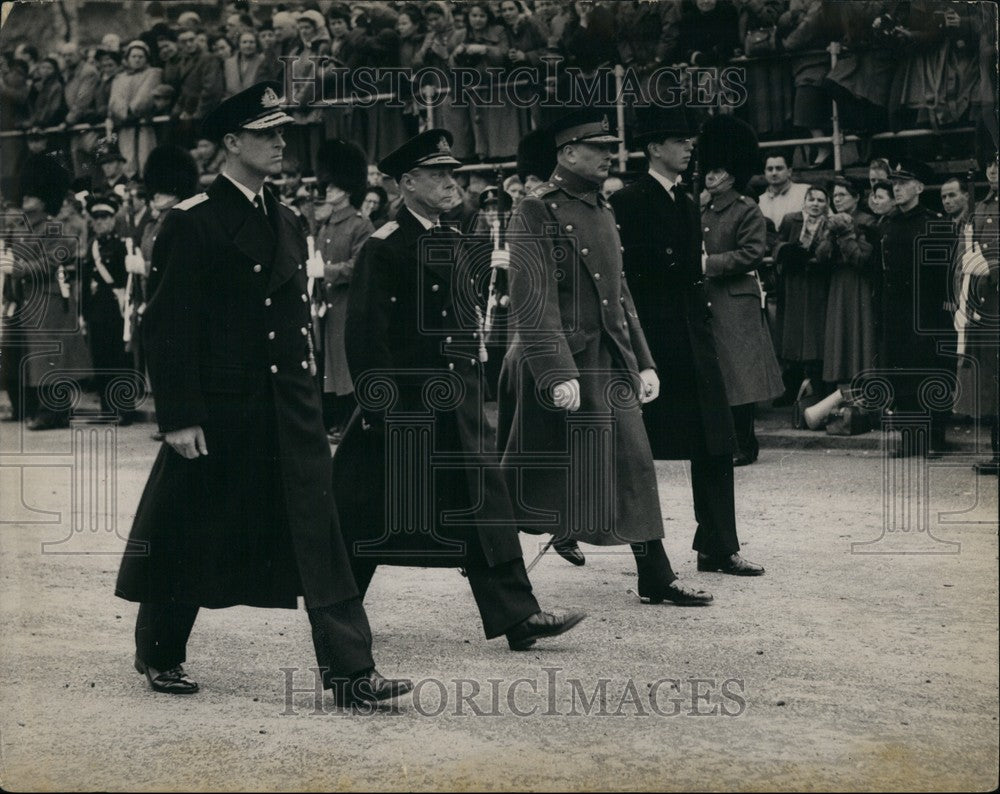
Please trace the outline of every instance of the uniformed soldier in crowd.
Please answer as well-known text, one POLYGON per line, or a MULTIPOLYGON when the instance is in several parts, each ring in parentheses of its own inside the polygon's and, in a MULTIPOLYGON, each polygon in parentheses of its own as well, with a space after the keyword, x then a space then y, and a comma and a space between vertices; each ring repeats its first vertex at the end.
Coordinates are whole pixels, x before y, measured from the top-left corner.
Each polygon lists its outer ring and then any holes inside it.
POLYGON ((966 414, 990 425, 991 432, 991 458, 973 465, 977 473, 997 475, 1000 468, 1000 448, 998 442, 998 361, 1000 342, 998 287, 1000 280, 1000 210, 998 206, 998 166, 996 151, 986 160, 985 173, 989 187, 988 195, 975 206, 966 229, 961 230, 957 251, 953 290, 956 297, 955 328, 965 348, 959 351, 957 413, 966 414))
POLYGON ((699 166, 704 176, 708 199, 702 209, 702 269, 705 275, 714 341, 734 422, 737 451, 733 461, 734 466, 750 465, 758 459, 759 448, 754 429, 756 403, 776 398, 784 392, 784 386, 762 306, 762 289, 756 272, 766 252, 767 230, 765 218, 757 204, 741 192, 757 170, 758 151, 756 137, 750 127, 729 114, 708 119, 699 138, 699 166))
POLYGON ((933 397, 934 391, 927 391, 928 383, 936 382, 944 390, 951 388, 952 378, 945 373, 954 372, 954 359, 944 353, 943 346, 950 342, 953 350, 955 337, 949 299, 949 252, 953 252, 956 240, 951 222, 941 214, 927 208, 919 200, 924 188, 933 178, 933 171, 921 161, 905 159, 895 165, 891 178, 897 213, 889 218, 883 230, 881 250, 882 276, 879 313, 879 336, 876 354, 876 369, 891 385, 894 398, 890 410, 895 413, 925 414, 929 421, 929 434, 926 444, 919 444, 915 435, 904 429, 895 455, 923 454, 937 458, 944 450, 946 423, 951 408, 933 397))
POLYGON ((100 174, 93 180, 92 187, 94 193, 109 193, 124 189, 127 185, 129 180, 125 170, 126 160, 120 152, 116 138, 113 136, 99 141, 95 150, 95 159, 100 168, 100 174))
POLYGON ((348 296, 358 253, 374 229, 370 221, 362 216, 358 208, 363 197, 367 176, 367 159, 357 145, 333 138, 322 144, 317 156, 317 183, 313 216, 316 222, 315 247, 321 261, 321 274, 317 268, 316 293, 313 297, 313 322, 321 353, 317 358, 324 405, 324 421, 334 444, 339 442, 356 405, 344 344, 344 334, 348 296))
POLYGON ((639 595, 644 602, 701 605, 712 601, 712 595, 680 584, 662 546, 663 528, 654 463, 639 406, 657 398, 660 382, 623 270, 621 242, 612 209, 598 191, 620 142, 604 113, 581 109, 558 118, 549 128, 557 153, 557 165, 549 178, 524 199, 510 220, 510 344, 500 377, 498 444, 509 487, 520 508, 519 525, 527 532, 552 534, 561 545, 556 550, 572 562, 583 563, 577 541, 605 547, 629 544, 636 561, 639 595))
POLYGON ((10 226, 4 230, 3 340, 1 373, 12 405, 14 420, 26 420, 29 431, 67 428, 72 408, 61 396, 74 392, 81 372, 90 369, 90 357, 79 321, 79 296, 77 280, 79 260, 84 254, 77 239, 55 219, 69 190, 70 174, 50 155, 39 154, 27 157, 20 171, 21 216, 10 219, 10 226))
POLYGON ((124 426, 132 423, 137 386, 136 375, 129 376, 132 369, 123 338, 127 302, 126 242, 115 232, 117 214, 120 208, 120 200, 113 194, 100 195, 92 194, 87 198, 87 211, 93 231, 86 254, 82 276, 82 307, 94 371, 93 384, 98 393, 103 414, 118 417, 118 423, 124 426), (121 384, 121 388, 110 389, 114 383, 121 384))
POLYGON ((452 170, 461 163, 451 154, 452 134, 446 130, 431 129, 413 138, 378 162, 380 170, 397 180, 404 201, 395 220, 378 229, 362 247, 349 293, 345 341, 347 357, 360 405, 334 457, 335 493, 359 591, 364 594, 379 564, 464 568, 488 639, 505 635, 512 650, 525 651, 539 639, 564 633, 584 618, 583 613, 552 614, 541 611, 526 572, 510 500, 483 411, 484 388, 479 321, 475 258, 462 254, 462 234, 439 223, 440 216, 455 203, 457 189, 452 170))
POLYGON ((643 418, 655 459, 690 459, 692 492, 697 526, 693 547, 698 553, 698 568, 737 575, 762 575, 765 569, 742 558, 736 528, 733 467, 733 424, 711 328, 711 316, 701 264, 698 206, 681 183, 692 156, 697 130, 685 109, 654 106, 638 111, 636 144, 647 153, 648 173, 609 199, 621 228, 624 264, 643 331, 662 377, 659 398, 643 406, 643 418))
POLYGON ((412 687, 410 681, 385 679, 374 668, 369 624, 350 569, 330 489, 331 466, 314 369, 305 268, 306 241, 293 216, 264 185, 265 177, 280 173, 284 146, 282 127, 292 120, 282 109, 278 83, 264 81, 224 101, 204 120, 204 132, 227 149, 227 165, 208 191, 181 202, 168 213, 152 252, 160 280, 145 312, 143 327, 159 427, 166 437, 144 490, 118 577, 116 595, 140 603, 136 626, 136 666, 155 691, 189 695, 199 688, 184 670, 187 640, 200 607, 218 608, 236 605, 296 608, 298 595, 304 595, 319 668, 338 705, 377 701, 401 695, 412 687))
POLYGON ((170 209, 180 202, 196 194, 198 185, 197 168, 190 153, 179 146, 169 144, 156 147, 150 153, 144 166, 143 179, 149 199, 150 222, 143 227, 141 239, 134 249, 136 259, 125 261, 131 277, 128 298, 130 310, 127 319, 131 322, 129 347, 132 353, 133 365, 140 374, 146 372, 145 353, 142 347, 141 325, 147 302, 153 292, 154 281, 158 282, 159 272, 154 279, 151 269, 153 263, 152 250, 170 209))

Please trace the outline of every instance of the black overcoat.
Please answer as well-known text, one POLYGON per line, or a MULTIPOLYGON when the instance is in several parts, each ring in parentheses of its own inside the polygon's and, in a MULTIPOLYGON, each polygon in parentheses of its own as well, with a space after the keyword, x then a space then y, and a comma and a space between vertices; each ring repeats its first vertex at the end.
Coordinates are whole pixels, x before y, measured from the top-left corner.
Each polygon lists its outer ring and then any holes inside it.
POLYGON ((358 595, 340 534, 330 486, 331 458, 322 421, 320 395, 310 368, 312 349, 305 269, 306 241, 293 214, 267 193, 267 221, 228 178, 220 175, 206 192, 180 203, 168 215, 154 245, 152 260, 161 277, 142 324, 159 426, 163 432, 199 425, 204 429, 209 454, 189 461, 163 444, 142 496, 117 581, 117 595, 132 601, 155 602, 174 601, 208 607, 236 605, 294 608, 300 593, 310 608, 329 605, 358 595))
POLYGON ((474 562, 493 566, 522 557, 507 487, 499 470, 493 431, 483 416, 484 374, 479 358, 479 332, 475 310, 482 276, 488 277, 488 267, 475 272, 473 262, 463 254, 461 235, 447 228, 427 230, 405 206, 395 220, 377 229, 359 251, 348 299, 345 338, 347 358, 359 406, 334 457, 334 489, 350 553, 368 557, 380 564, 452 567, 474 562))
POLYGON ((611 197, 624 247, 624 266, 642 327, 660 377, 660 397, 641 409, 655 459, 690 459, 713 455, 730 455, 733 450, 733 424, 711 329, 711 315, 700 265, 699 213, 695 204, 681 188, 675 188, 673 200, 657 180, 647 174, 611 197))

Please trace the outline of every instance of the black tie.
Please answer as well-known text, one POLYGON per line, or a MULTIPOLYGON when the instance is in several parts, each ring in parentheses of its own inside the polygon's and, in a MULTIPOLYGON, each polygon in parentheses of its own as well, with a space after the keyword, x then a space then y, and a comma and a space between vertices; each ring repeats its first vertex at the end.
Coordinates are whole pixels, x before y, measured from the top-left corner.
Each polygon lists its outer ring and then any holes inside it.
POLYGON ((268 218, 267 213, 264 207, 261 195, 257 193, 253 200, 254 207, 262 214, 264 218, 268 218))

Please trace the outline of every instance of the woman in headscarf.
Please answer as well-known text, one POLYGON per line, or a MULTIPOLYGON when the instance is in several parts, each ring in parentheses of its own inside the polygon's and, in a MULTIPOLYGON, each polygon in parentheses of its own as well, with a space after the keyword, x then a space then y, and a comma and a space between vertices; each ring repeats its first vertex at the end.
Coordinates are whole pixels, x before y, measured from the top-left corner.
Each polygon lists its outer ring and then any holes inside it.
POLYGON ((141 124, 151 117, 153 109, 153 91, 161 83, 161 69, 149 66, 149 48, 143 41, 135 40, 126 45, 124 56, 124 69, 115 76, 112 82, 108 105, 108 116, 118 133, 120 151, 126 160, 126 172, 131 178, 140 172, 148 155, 156 145, 155 130, 148 124, 141 124))
POLYGON ((829 218, 825 232, 816 250, 817 261, 831 268, 824 338, 823 381, 846 387, 858 373, 873 366, 875 349, 875 320, 873 300, 874 258, 873 254, 874 218, 860 207, 862 192, 859 184, 839 176, 832 182, 832 199, 835 213, 829 218))
POLYGON ((830 281, 829 260, 821 263, 817 257, 817 249, 824 238, 829 214, 829 198, 824 188, 814 185, 807 190, 802 211, 786 214, 779 227, 774 257, 783 285, 783 312, 781 350, 780 356, 787 364, 800 366, 804 378, 811 380, 816 391, 822 381, 826 311, 830 281))
POLYGON ((256 34, 252 31, 244 31, 239 34, 237 52, 226 59, 223 64, 224 92, 224 99, 232 96, 260 81, 259 74, 265 58, 259 49, 256 34))

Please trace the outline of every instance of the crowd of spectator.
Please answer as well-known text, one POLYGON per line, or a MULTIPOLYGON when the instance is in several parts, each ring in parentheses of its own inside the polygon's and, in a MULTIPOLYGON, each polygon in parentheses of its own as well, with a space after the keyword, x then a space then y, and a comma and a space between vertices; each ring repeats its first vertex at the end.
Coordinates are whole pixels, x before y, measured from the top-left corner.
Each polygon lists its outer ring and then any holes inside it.
MULTIPOLYGON (((740 67, 746 70, 746 101, 735 109, 763 139, 831 134, 831 99, 837 99, 843 129, 863 133, 922 126, 938 129, 975 122, 995 103, 995 22, 987 5, 936 0, 833 2, 825 0, 680 0, 558 3, 553 0, 426 0, 422 2, 334 2, 276 4, 227 3, 219 21, 208 24, 191 9, 174 16, 168 4, 147 3, 147 28, 132 38, 111 31, 98 42, 66 42, 44 55, 30 42, 4 42, 0 72, 2 130, 22 134, 3 137, 4 192, 7 196, 31 135, 36 149, 63 150, 77 178, 93 175, 98 132, 69 129, 85 123, 115 134, 129 177, 139 173, 152 147, 170 141, 192 149, 199 146, 199 122, 219 101, 260 80, 283 78, 286 58, 292 57, 296 75, 311 74, 310 56, 329 56, 329 68, 386 67, 460 67, 505 72, 555 56, 586 74, 619 64, 644 76, 660 66, 740 67), (833 42, 839 46, 835 64, 828 49, 833 42)), ((295 121, 287 152, 291 169, 309 173, 319 141, 335 136, 358 143, 373 162, 419 130, 423 121, 419 95, 404 85, 400 102, 369 107, 315 106, 311 89, 296 91, 295 121)), ((447 97, 434 109, 435 123, 454 132, 456 157, 468 162, 512 159, 520 137, 543 122, 538 106, 455 106, 447 97)), ((800 153, 799 166, 821 166, 830 161, 830 146, 820 144, 800 153)), ((538 99, 553 88, 542 81, 531 87, 538 99)), ((393 90, 388 82, 375 90, 393 90)))

